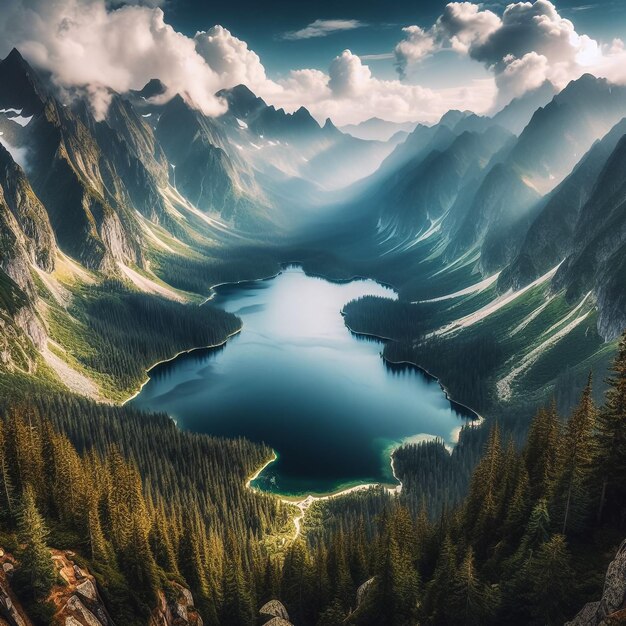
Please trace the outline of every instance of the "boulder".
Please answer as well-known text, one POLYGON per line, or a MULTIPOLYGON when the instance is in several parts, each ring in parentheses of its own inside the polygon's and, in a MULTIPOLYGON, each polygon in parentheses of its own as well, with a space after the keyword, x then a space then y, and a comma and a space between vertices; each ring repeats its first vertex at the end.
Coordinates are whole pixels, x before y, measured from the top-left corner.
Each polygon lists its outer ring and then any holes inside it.
POLYGON ((93 583, 89 578, 76 586, 76 591, 81 595, 90 600, 94 601, 98 600, 96 589, 93 583))
POLYGON ((259 611, 260 615, 267 616, 278 617, 288 621, 289 617, 287 610, 281 602, 277 600, 271 600, 263 605, 259 611))
POLYGON ((9 591, 0 584, 0 616, 3 616, 7 619, 10 626, 26 626, 26 623, 13 603, 9 591))

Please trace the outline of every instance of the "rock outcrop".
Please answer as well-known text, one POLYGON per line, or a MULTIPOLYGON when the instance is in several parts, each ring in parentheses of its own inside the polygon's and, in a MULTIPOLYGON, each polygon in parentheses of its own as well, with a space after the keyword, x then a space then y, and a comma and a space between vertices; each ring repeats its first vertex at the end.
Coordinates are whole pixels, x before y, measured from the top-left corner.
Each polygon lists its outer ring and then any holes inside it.
POLYGON ((173 597, 169 597, 162 591, 159 592, 158 606, 154 610, 150 619, 149 626, 203 626, 203 620, 195 608, 192 594, 188 589, 176 583, 172 583, 171 589, 175 592, 173 597))
POLYGON ((608 567, 602 596, 600 600, 586 604, 573 620, 565 626, 611 626, 621 624, 626 624, 626 539, 619 548, 615 557, 608 567))
POLYGON ((66 626, 115 626, 102 600, 99 595, 95 578, 87 571, 72 560, 73 552, 52 550, 52 558, 60 576, 66 584, 53 587, 49 600, 58 608, 54 619, 66 626))

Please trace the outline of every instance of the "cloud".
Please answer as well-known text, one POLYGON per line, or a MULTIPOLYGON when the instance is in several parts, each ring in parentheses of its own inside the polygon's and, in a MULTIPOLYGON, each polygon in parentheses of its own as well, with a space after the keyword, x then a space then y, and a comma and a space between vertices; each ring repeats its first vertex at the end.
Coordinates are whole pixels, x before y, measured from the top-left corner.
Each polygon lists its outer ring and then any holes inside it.
POLYGON ((196 41, 176 31, 166 23, 162 9, 142 6, 126 6, 113 10, 108 9, 104 0, 31 0, 27 3, 20 0, 3 0, 4 4, 0 19, 0 40, 6 51, 15 45, 32 64, 51 72, 54 82, 62 89, 82 88, 90 94, 95 113, 101 118, 106 112, 108 88, 122 93, 132 88, 141 88, 150 78, 160 78, 173 94, 178 92, 207 115, 217 115, 225 111, 227 105, 213 95, 223 86, 220 75, 210 66, 196 49, 196 41))
POLYGON ((101 0, 3 0, 3 10, 0 14, 0 58, 15 45, 31 63, 49 71, 55 84, 68 98, 77 93, 87 95, 98 120, 105 118, 112 91, 122 92, 140 88, 152 78, 159 78, 168 89, 163 101, 178 92, 192 105, 208 115, 216 116, 225 112, 227 103, 213 95, 220 90, 243 83, 271 104, 293 111, 305 105, 320 122, 329 116, 338 124, 359 122, 374 116, 396 121, 421 120, 434 121, 450 108, 462 105, 483 112, 490 106, 495 91, 494 80, 473 83, 470 88, 433 90, 395 80, 379 80, 361 58, 347 49, 332 60, 326 73, 317 69, 296 69, 279 79, 270 79, 258 55, 224 27, 216 26, 189 37, 176 31, 166 23, 162 8, 125 3, 117 8, 101 0))
POLYGON ((386 60, 393 59, 395 55, 391 51, 386 53, 364 54, 358 55, 362 61, 373 61, 386 60))
POLYGON ((435 39, 432 33, 427 32, 418 26, 409 26, 404 28, 405 38, 396 45, 394 52, 396 60, 396 67, 401 78, 405 78, 407 65, 418 62, 431 53, 435 48, 435 39))
POLYGON ((450 48, 484 64, 494 75, 498 89, 498 105, 504 104, 514 97, 548 80, 559 88, 588 71, 614 80, 619 73, 620 63, 626 60, 624 53, 613 46, 607 50, 586 34, 579 34, 571 21, 562 17, 551 0, 535 0, 509 4, 500 16, 478 4, 467 2, 453 2, 448 4, 433 26, 426 31, 414 25, 405 29, 406 36, 396 46, 395 51, 399 75, 403 77, 410 65, 420 61, 425 56, 443 48, 450 48))
POLYGON ((166 4, 166 0, 106 0, 107 7, 116 8, 126 5, 140 6, 155 7, 162 7, 166 4))
POLYGON ((267 100, 290 111, 304 104, 320 122, 329 117, 338 125, 360 122, 371 117, 378 117, 394 121, 434 121, 451 108, 457 107, 461 101, 463 106, 481 112, 488 109, 494 97, 495 87, 493 80, 477 81, 468 86, 452 89, 434 90, 415 85, 405 84, 398 80, 382 80, 373 76, 369 67, 363 64, 361 59, 349 50, 345 50, 331 62, 328 74, 317 70, 295 70, 285 79, 272 84, 269 92, 259 91, 267 100))
POLYGON ((219 81, 223 88, 228 88, 240 84, 245 84, 253 90, 267 80, 266 72, 259 56, 253 51, 249 49, 247 43, 234 36, 224 27, 217 25, 205 32, 198 32, 194 37, 196 51, 219 77, 219 81))
POLYGON ((331 19, 329 20, 317 19, 304 28, 299 30, 287 32, 283 34, 282 38, 288 40, 297 40, 321 37, 324 37, 337 32, 345 31, 360 28, 365 26, 365 24, 355 19, 331 19))

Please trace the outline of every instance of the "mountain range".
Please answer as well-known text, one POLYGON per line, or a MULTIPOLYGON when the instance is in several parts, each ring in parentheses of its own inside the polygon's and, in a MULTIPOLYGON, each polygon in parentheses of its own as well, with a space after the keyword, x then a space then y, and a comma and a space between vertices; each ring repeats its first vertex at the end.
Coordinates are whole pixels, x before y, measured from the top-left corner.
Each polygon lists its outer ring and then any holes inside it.
MULTIPOLYGON (((374 118, 356 128, 338 129, 329 119, 321 126, 304 107, 291 114, 271 106, 243 85, 216 94, 228 103, 228 112, 216 119, 202 114, 179 95, 163 102, 166 87, 155 79, 139 90, 121 94, 112 92, 105 120, 96 118, 84 97, 63 101, 52 86, 14 50, 0 64, 0 218, 3 319, 12 333, 4 337, 3 360, 5 367, 34 368, 38 351, 59 369, 56 356, 50 357, 50 297, 58 304, 68 285, 114 278, 140 290, 178 300, 194 299, 198 281, 188 272, 176 273, 173 267, 199 263, 241 247, 299 245, 304 251, 316 246, 316 214, 349 223, 353 247, 371 268, 381 259, 375 274, 385 278, 385 267, 394 267, 389 277, 408 299, 432 291, 484 319, 485 296, 497 304, 540 283, 547 299, 562 295, 568 311, 592 303, 597 310, 596 329, 603 341, 612 342, 626 325, 623 282, 625 250, 624 181, 626 89, 586 74, 557 93, 548 83, 516 100, 490 118, 467 111, 450 111, 436 124, 395 126, 374 118)), ((544 328, 529 346, 545 345, 544 328)))

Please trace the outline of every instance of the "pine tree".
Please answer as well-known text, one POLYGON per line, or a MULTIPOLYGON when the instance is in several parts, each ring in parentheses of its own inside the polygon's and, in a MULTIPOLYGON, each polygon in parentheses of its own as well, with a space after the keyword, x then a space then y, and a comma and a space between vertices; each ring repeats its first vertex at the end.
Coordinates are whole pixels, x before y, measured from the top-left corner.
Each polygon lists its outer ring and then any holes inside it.
POLYGON ((554 518, 559 524, 561 533, 565 535, 568 531, 579 532, 583 529, 588 513, 590 499, 589 491, 593 457, 593 436, 596 412, 592 398, 592 378, 590 374, 579 404, 566 424, 563 439, 559 451, 559 473, 553 498, 554 518))
POLYGON ((45 597, 54 583, 56 576, 49 548, 46 543, 49 533, 44 521, 37 508, 34 490, 30 485, 26 485, 23 493, 21 509, 18 518, 18 534, 22 547, 20 551, 20 570, 28 581, 32 595, 37 598, 45 597))
POLYGON ((10 521, 15 511, 15 495, 13 481, 10 471, 9 457, 7 450, 7 443, 5 435, 5 427, 4 423, 0 418, 0 517, 4 517, 10 521))
POLYGON ((541 408, 533 419, 529 432, 524 454, 529 479, 530 493, 530 499, 534 502, 541 498, 548 498, 556 479, 560 433, 560 421, 554 400, 549 408, 541 408))
POLYGON ((229 560, 224 567, 224 595, 222 609, 222 623, 237 626, 252 626, 256 623, 253 599, 249 582, 244 574, 239 544, 231 532, 228 539, 227 549, 229 560))
POLYGON ((439 556, 432 580, 430 581, 428 585, 424 603, 424 622, 436 624, 446 624, 448 620, 448 592, 455 578, 457 568, 456 553, 455 547, 448 533, 442 543, 439 556))
POLYGON ((626 520, 626 443, 626 332, 622 337, 612 369, 612 376, 607 380, 608 386, 605 404, 598 415, 596 471, 599 485, 597 517, 599 521, 606 517, 614 516, 622 528, 626 520))
POLYGON ((568 604, 574 584, 574 575, 571 565, 571 558, 563 535, 557 534, 541 545, 536 555, 531 559, 527 572, 531 587, 530 596, 528 602, 532 612, 542 624, 563 624, 568 604))
POLYGON ((458 569, 450 591, 448 613, 452 621, 450 623, 479 626, 488 623, 493 617, 496 611, 497 599, 495 591, 481 581, 477 573, 473 550, 469 547, 463 560, 458 569))
POLYGON ((465 526, 471 539, 479 546, 484 547, 486 543, 493 539, 492 533, 496 525, 498 515, 501 510, 503 455, 499 428, 497 424, 491 430, 484 454, 473 473, 465 508, 465 526))
POLYGON ((97 503, 93 503, 89 508, 88 515, 88 524, 89 542, 91 558, 95 561, 99 561, 106 564, 110 559, 110 555, 106 540, 103 533, 97 503))

